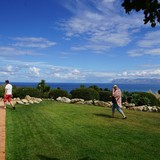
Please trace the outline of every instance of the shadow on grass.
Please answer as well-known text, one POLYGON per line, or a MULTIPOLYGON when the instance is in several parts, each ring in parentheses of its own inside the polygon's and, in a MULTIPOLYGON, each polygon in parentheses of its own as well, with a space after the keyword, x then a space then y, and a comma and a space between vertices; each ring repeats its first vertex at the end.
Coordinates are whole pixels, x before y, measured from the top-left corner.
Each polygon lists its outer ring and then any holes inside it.
POLYGON ((50 158, 46 156, 41 155, 37 155, 40 160, 61 160, 57 158, 50 158))
POLYGON ((93 159, 89 157, 85 157, 77 160, 95 160, 97 159, 93 159))
MULTIPOLYGON (((37 155, 40 160, 61 160, 58 158, 51 158, 41 155, 37 155)), ((97 160, 89 157, 85 157, 83 158, 77 159, 80 160, 97 160)))
POLYGON ((110 115, 104 114, 103 113, 101 114, 95 114, 94 112, 94 115, 102 117, 110 118, 114 118, 110 115))

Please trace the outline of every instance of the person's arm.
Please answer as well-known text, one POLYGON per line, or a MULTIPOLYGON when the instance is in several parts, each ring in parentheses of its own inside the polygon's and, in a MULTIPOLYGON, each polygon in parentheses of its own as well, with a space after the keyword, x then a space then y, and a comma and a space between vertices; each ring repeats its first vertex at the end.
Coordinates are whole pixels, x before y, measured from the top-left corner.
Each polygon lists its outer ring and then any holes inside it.
POLYGON ((7 88, 6 86, 5 88, 4 97, 6 94, 8 89, 7 88))
POLYGON ((115 88, 112 88, 112 96, 115 97, 115 88))
POLYGON ((121 93, 120 89, 117 89, 113 91, 113 96, 116 98, 120 98, 121 97, 121 93))

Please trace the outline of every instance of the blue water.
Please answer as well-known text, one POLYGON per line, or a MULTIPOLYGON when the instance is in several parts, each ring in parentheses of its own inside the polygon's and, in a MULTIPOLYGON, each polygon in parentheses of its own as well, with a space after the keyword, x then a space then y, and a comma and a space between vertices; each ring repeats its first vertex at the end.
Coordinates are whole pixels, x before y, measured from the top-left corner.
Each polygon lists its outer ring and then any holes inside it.
MULTIPOLYGON (((113 84, 111 83, 45 83, 48 85, 52 88, 56 88, 58 87, 69 92, 74 89, 80 87, 80 85, 84 85, 84 86, 88 87, 92 85, 97 85, 98 87, 103 89, 108 88, 110 91, 112 88, 113 84)), ((158 92, 156 91, 160 90, 160 85, 158 84, 118 84, 119 88, 123 91, 133 92, 137 91, 138 92, 147 92, 151 90, 153 92, 158 92)), ((24 82, 12 82, 12 84, 18 87, 36 87, 38 83, 24 82)), ((5 83, 0 83, 0 84, 4 84, 5 83)))

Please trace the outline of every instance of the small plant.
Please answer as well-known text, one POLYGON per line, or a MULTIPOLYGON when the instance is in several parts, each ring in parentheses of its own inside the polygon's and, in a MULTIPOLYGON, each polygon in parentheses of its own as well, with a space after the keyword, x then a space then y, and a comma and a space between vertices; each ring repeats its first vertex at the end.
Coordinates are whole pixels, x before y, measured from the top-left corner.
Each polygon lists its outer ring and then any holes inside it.
POLYGON ((49 93, 49 98, 51 98, 55 99, 59 97, 69 97, 69 95, 67 91, 60 89, 51 89, 49 93))
POLYGON ((30 95, 32 97, 40 97, 41 95, 40 91, 38 89, 30 87, 15 87, 13 90, 13 95, 14 97, 25 98, 26 95, 30 95))
POLYGON ((102 101, 107 101, 105 102, 110 101, 112 100, 111 95, 112 95, 111 91, 99 91, 99 98, 100 96, 99 100, 102 101))
POLYGON ((73 90, 69 93, 71 93, 71 97, 74 98, 81 98, 85 100, 92 100, 96 99, 99 100, 99 93, 95 90, 92 88, 78 88, 73 90))

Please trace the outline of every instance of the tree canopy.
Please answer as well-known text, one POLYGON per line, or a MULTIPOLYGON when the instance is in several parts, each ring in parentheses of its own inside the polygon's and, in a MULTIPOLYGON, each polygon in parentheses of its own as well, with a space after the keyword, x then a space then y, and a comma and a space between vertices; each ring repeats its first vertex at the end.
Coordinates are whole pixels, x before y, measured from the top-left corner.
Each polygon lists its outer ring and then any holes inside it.
POLYGON ((134 10, 138 12, 141 10, 143 11, 144 17, 143 22, 144 20, 144 24, 150 23, 153 28, 154 26, 155 28, 156 24, 160 23, 160 1, 156 0, 124 0, 122 4, 122 8, 123 6, 125 10, 128 15, 132 10, 134 10))

